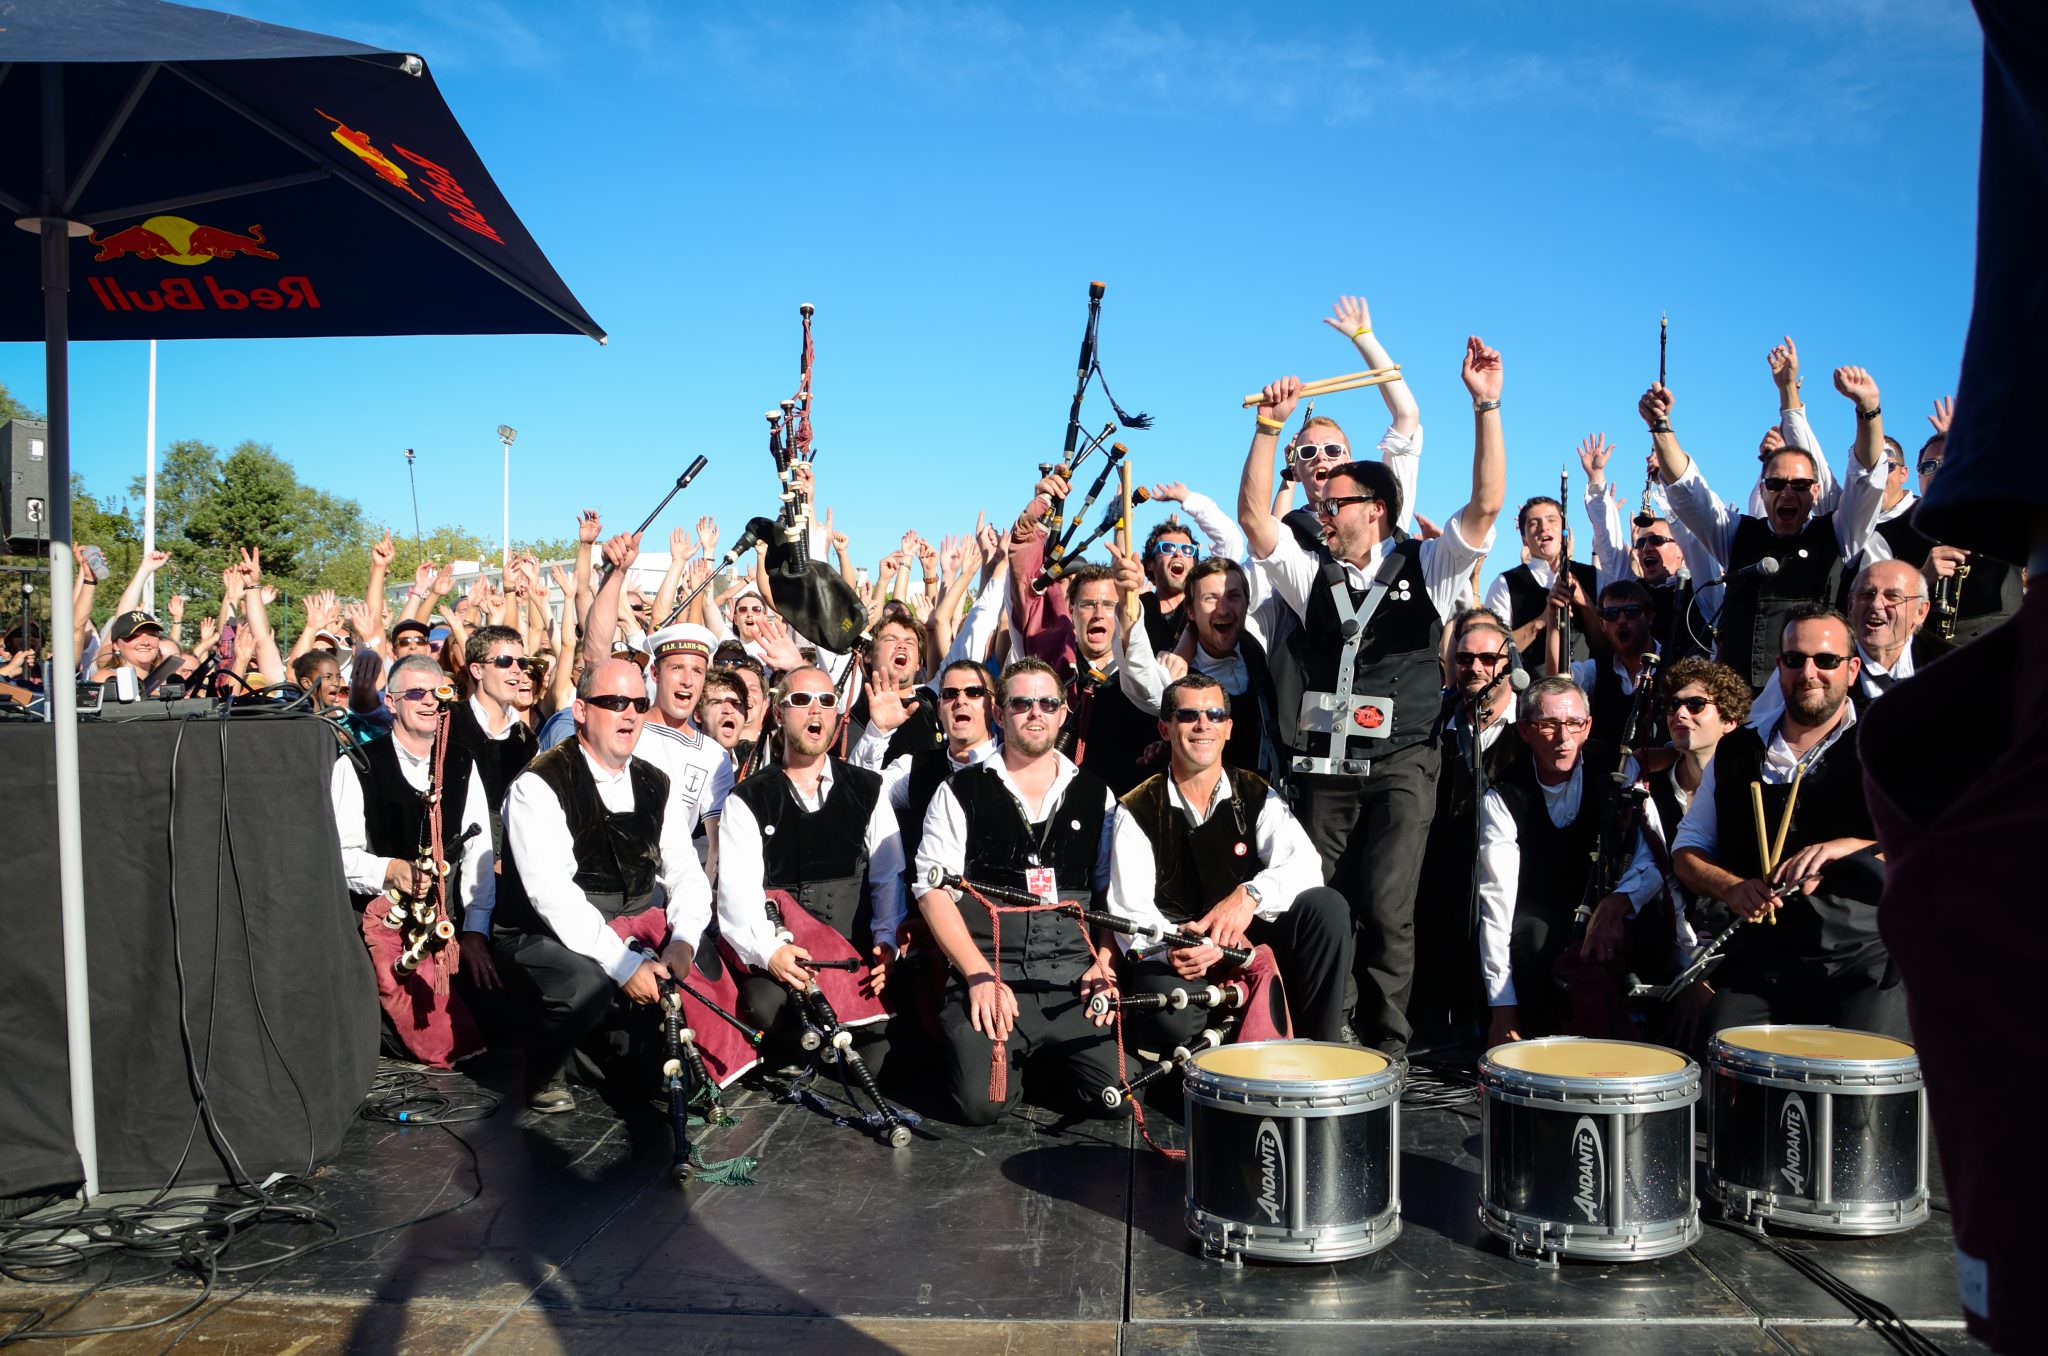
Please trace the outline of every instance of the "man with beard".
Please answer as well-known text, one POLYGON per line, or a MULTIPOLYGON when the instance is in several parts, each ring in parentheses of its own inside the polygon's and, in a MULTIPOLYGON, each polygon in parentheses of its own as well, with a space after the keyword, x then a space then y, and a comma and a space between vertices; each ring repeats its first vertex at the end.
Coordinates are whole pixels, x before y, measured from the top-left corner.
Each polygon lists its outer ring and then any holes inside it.
POLYGON ((1503 737, 1513 729, 1518 691, 1511 679, 1515 656, 1504 620, 1482 608, 1473 608, 1460 615, 1453 628, 1449 661, 1453 684, 1445 690, 1438 741, 1442 761, 1420 878, 1415 920, 1417 959, 1412 1017, 1416 1028, 1432 1037, 1469 1030, 1479 1016, 1480 990, 1474 979, 1479 940, 1474 888, 1478 837, 1479 787, 1497 783, 1528 750, 1522 740, 1503 737))
MULTIPOLYGON (((1537 680, 1521 697, 1518 732, 1530 754, 1486 793, 1480 808, 1479 895, 1481 910, 1481 972, 1491 1013, 1487 1041, 1491 1045, 1564 1031, 1567 1015, 1554 967, 1572 942, 1574 912, 1584 899, 1604 835, 1615 832, 1617 788, 1641 775, 1635 761, 1614 745, 1589 739, 1591 722, 1584 694, 1568 677, 1537 680)), ((1584 944, 1595 960, 1607 961, 1619 952, 1627 921, 1662 890, 1662 880, 1632 819, 1628 844, 1615 854, 1627 863, 1612 889, 1596 901, 1584 944)))
MULTIPOLYGON (((1860 672, 1847 692, 1859 715, 1879 697, 1952 649, 1922 629, 1930 613, 1926 581, 1918 570, 1902 560, 1882 560, 1868 565, 1855 576, 1850 593, 1848 623, 1860 672)), ((1756 698, 1747 723, 1766 730, 1783 712, 1783 690, 1775 683, 1756 698)))
MULTIPOLYGON (((1596 617, 1603 641, 1604 657, 1590 657, 1571 664, 1570 678, 1588 695, 1593 723, 1591 738, 1613 743, 1620 741, 1644 674, 1645 659, 1653 654, 1663 658, 1653 635, 1653 604, 1646 588, 1633 579, 1621 579, 1601 587, 1596 617)), ((1664 744, 1667 730, 1658 704, 1651 699, 1634 734, 1634 749, 1664 744)))
MULTIPOLYGON (((1232 727, 1223 756, 1226 765, 1255 773, 1272 783, 1283 771, 1274 737, 1273 686, 1263 646, 1248 633, 1250 581, 1236 561, 1211 556, 1188 574, 1186 586, 1189 630, 1170 652, 1179 657, 1189 675, 1203 675, 1217 682, 1228 701, 1232 727)), ((1129 629, 1119 675, 1125 695, 1144 713, 1159 717, 1165 690, 1174 679, 1153 648, 1147 628, 1136 626, 1129 629)), ((1136 592, 1141 579, 1137 562, 1112 548, 1120 591, 1136 592)))
POLYGON ((752 746, 746 738, 746 727, 751 713, 749 692, 746 684, 729 668, 714 667, 707 672, 699 696, 695 724, 724 751, 735 776, 752 746))
POLYGON ((490 810, 494 845, 503 852, 500 812, 508 787, 536 754, 536 735, 518 717, 515 708, 522 685, 530 686, 531 680, 525 669, 525 646, 519 632, 507 626, 485 625, 471 631, 463 649, 472 695, 453 713, 450 736, 475 764, 490 810))
MULTIPOLYGON (((1695 612, 1694 577, 1704 568, 1713 577, 1712 557, 1690 533, 1672 523, 1660 488, 1651 497, 1652 513, 1629 512, 1608 481, 1606 469, 1615 447, 1598 434, 1583 439, 1577 451, 1587 478, 1584 504, 1591 524, 1590 549, 1601 587, 1620 579, 1634 578, 1648 590, 1652 606, 1651 631, 1661 656, 1670 661, 1707 652, 1713 613, 1711 607, 1695 612), (1624 516, 1632 516, 1632 529, 1623 528, 1624 516)), ((1657 471, 1656 457, 1651 453, 1647 470, 1654 477, 1657 471)))
POLYGON ((666 775, 634 752, 649 703, 642 673, 629 661, 605 659, 586 666, 573 707, 578 737, 539 756, 514 782, 503 811, 506 852, 493 922, 498 955, 528 980, 539 995, 528 1028, 528 1108, 547 1115, 575 1109, 566 1074, 575 1047, 623 1003, 652 1017, 661 979, 686 974, 711 915, 711 889, 691 845, 686 815, 673 810, 666 775), (628 948, 628 933, 659 945, 658 960, 628 948))
MULTIPOLYGON (((881 994, 902 943, 900 930, 905 916, 902 843, 895 817, 882 797, 881 775, 828 756, 842 716, 831 676, 816 667, 803 667, 782 675, 773 697, 779 732, 779 762, 735 787, 719 826, 718 915, 722 938, 753 972, 739 981, 741 1013, 768 1035, 763 1057, 772 1065, 793 1062, 803 1028, 790 991, 807 989, 812 978, 801 962, 814 958, 804 946, 781 940, 764 903, 769 890, 785 891, 819 923, 837 933, 868 959, 870 992, 881 994)), ((860 1027, 855 1046, 878 1077, 887 1052, 886 1023, 860 1027)))
POLYGON ((1782 710, 1768 725, 1748 725, 1723 738, 1673 842, 1674 868, 1689 890, 1719 901, 1745 922, 1725 950, 1701 1033, 1758 1022, 1820 1023, 1908 1038, 1904 997, 1877 929, 1876 907, 1884 875, 1865 798, 1855 708, 1847 695, 1861 673, 1846 619, 1823 604, 1796 607, 1785 623, 1778 660, 1782 710), (1777 870, 1766 877, 1755 832, 1751 787, 1761 784, 1766 830, 1775 837, 1796 777, 1800 787, 1777 870), (1760 922, 1775 913, 1776 927, 1760 922))
POLYGON ((1437 538, 1395 541, 1394 529, 1406 506, 1394 471, 1379 463, 1346 463, 1327 471, 1319 510, 1333 559, 1327 572, 1271 514, 1272 445, 1299 399, 1300 382, 1291 376, 1264 388, 1239 493, 1239 514, 1257 565, 1301 624, 1288 641, 1295 683, 1280 685, 1275 714, 1290 734, 1290 772, 1301 820, 1323 858, 1325 879, 1346 895, 1359 929, 1357 1034, 1391 1055, 1404 1054, 1410 1030, 1405 1013, 1413 975, 1415 893, 1434 800, 1438 759, 1433 740, 1441 704, 1440 638, 1466 574, 1489 550, 1504 491, 1505 449, 1500 417, 1501 357, 1475 337, 1469 338, 1462 375, 1474 403, 1475 433, 1471 498, 1437 538))
POLYGON ((1067 480, 1055 474, 1040 479, 1033 498, 1012 527, 1009 542, 1011 616, 1023 640, 1023 655, 1041 660, 1061 674, 1067 691, 1068 719, 1059 736, 1062 750, 1122 795, 1147 775, 1139 760, 1152 742, 1152 723, 1121 689, 1114 649, 1119 591, 1110 569, 1090 562, 1070 567, 1062 579, 1040 592, 1036 587, 1048 538, 1041 522, 1055 497, 1069 493, 1067 480))
MULTIPOLYGON (((403 1056, 442 1068, 481 1049, 482 1040, 464 993, 451 986, 442 956, 429 956, 410 975, 398 976, 392 965, 402 947, 398 932, 383 923, 393 904, 386 890, 407 901, 426 885, 416 868, 429 806, 424 797, 434 774, 435 733, 442 711, 440 692, 446 680, 437 660, 423 654, 397 660, 387 675, 384 700, 393 717, 390 733, 366 742, 334 764, 330 792, 340 840, 342 866, 369 945, 387 1041, 403 1056)), ((466 752, 451 741, 440 763, 439 803, 445 816, 441 841, 454 869, 443 878, 443 912, 458 928, 459 988, 497 989, 499 981, 489 943, 496 892, 495 862, 485 792, 466 752)))
MULTIPOLYGON (((1322 884, 1319 855, 1278 794, 1254 773, 1224 764, 1233 721, 1220 684, 1205 674, 1191 674, 1172 683, 1163 694, 1158 729, 1170 748, 1170 767, 1122 798, 1113 823, 1114 862, 1108 898, 1111 911, 1143 924, 1176 926, 1210 939, 1207 943, 1143 960, 1126 954, 1123 972, 1132 992, 1165 992, 1202 982, 1223 959, 1218 946, 1266 945, 1272 949, 1284 983, 1298 1036, 1335 1043, 1343 1038, 1345 980, 1351 968, 1352 930, 1344 897, 1322 884)), ((1177 1013, 1162 1012, 1141 1025, 1157 1034, 1158 1042, 1138 1041, 1144 1048, 1171 1049, 1199 1034, 1210 1013, 1190 1007, 1177 1013)))
POLYGON ((1004 670, 999 696, 1003 735, 1001 756, 956 772, 933 796, 914 873, 923 891, 918 901, 928 934, 952 967, 940 1016, 948 1087, 968 1124, 990 1125, 1016 1104, 1023 1080, 1009 1075, 1037 1052, 1063 1060, 1075 1101, 1099 1112, 1101 1090, 1121 1082, 1110 1014, 1091 1021, 1086 1003, 1098 993, 1114 993, 1115 947, 1098 943, 1076 919, 1058 912, 1009 912, 998 928, 988 907, 970 895, 929 887, 933 869, 1057 902, 1100 908, 1110 883, 1112 798, 1104 782, 1057 751, 1056 742, 1066 703, 1064 685, 1049 664, 1026 657, 1004 670))
POLYGON ((927 639, 926 627, 906 610, 891 607, 874 631, 869 660, 870 676, 850 718, 861 730, 848 760, 858 767, 878 769, 905 755, 939 747, 945 740, 930 687, 918 685, 927 639))
POLYGON ((1856 463, 1843 486, 1839 509, 1815 515, 1818 474, 1811 454, 1787 446, 1765 462, 1763 484, 1770 508, 1764 518, 1743 514, 1714 495, 1680 446, 1669 419, 1674 406, 1672 392, 1654 384, 1639 402, 1639 411, 1650 429, 1674 515, 1706 546, 1728 581, 1718 617, 1718 658, 1740 673, 1757 693, 1769 683, 1786 616, 1802 603, 1831 601, 1838 593, 1846 564, 1867 547, 1882 502, 1884 438, 1878 384, 1862 367, 1841 367, 1834 372, 1835 388, 1855 405, 1857 414, 1856 463), (1775 573, 1751 569, 1765 560, 1775 561, 1775 573))
POLYGON ((1570 609, 1570 662, 1587 659, 1595 649, 1590 640, 1596 629, 1591 603, 1599 587, 1597 569, 1583 561, 1572 561, 1568 575, 1559 573, 1567 541, 1563 505, 1548 496, 1536 496, 1523 504, 1515 520, 1528 560, 1496 577, 1485 592, 1484 607, 1509 621, 1514 643, 1535 672, 1562 673, 1565 666, 1550 659, 1559 642, 1558 623, 1560 610, 1570 609))

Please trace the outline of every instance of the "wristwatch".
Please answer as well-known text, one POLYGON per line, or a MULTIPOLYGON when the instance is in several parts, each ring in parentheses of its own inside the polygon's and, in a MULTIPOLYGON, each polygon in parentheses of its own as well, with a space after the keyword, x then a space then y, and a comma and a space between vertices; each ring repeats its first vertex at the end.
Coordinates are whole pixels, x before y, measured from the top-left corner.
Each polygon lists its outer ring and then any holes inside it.
POLYGON ((1255 910, 1263 904, 1262 894, 1255 884, 1248 882, 1241 887, 1246 895, 1255 904, 1255 910))

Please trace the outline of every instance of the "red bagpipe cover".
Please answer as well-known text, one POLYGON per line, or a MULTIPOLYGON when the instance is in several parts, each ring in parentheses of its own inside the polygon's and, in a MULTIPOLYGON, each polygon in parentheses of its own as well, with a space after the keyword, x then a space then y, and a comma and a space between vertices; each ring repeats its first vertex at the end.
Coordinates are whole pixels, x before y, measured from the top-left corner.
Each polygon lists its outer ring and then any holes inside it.
MULTIPOLYGON (((717 1004, 729 1013, 738 1014, 738 995, 731 965, 723 966, 714 980, 696 963, 687 974, 676 977, 686 986, 681 993, 683 1023, 694 1031, 696 1047, 713 1082, 723 1090, 760 1061, 754 1046, 727 1021, 707 1007, 703 999, 717 1004)), ((657 907, 609 920, 609 926, 623 941, 639 940, 657 953, 668 939, 669 925, 664 911, 657 907)))
POLYGON ((1254 948, 1251 960, 1232 978, 1248 985, 1248 1000, 1241 1017, 1229 1039, 1229 1044, 1292 1038, 1294 1034, 1287 1005, 1284 986, 1275 958, 1267 946, 1259 945, 1254 948))
MULTIPOLYGON (((843 934, 809 914, 788 892, 773 888, 765 893, 780 911, 783 927, 811 959, 821 961, 860 960, 859 970, 820 970, 812 976, 843 1025, 851 1029, 884 1021, 890 1016, 880 997, 862 992, 871 972, 866 958, 843 934)), ((729 968, 743 968, 731 950, 720 943, 729 968)))
POLYGON ((385 926, 383 920, 391 908, 391 898, 381 893, 368 900, 360 914, 361 931, 372 961, 378 998, 400 1042, 412 1057, 431 1067, 444 1068, 484 1048, 480 1030, 460 995, 451 988, 452 977, 459 970, 459 941, 453 940, 426 954, 412 974, 400 978, 394 967, 406 947, 404 929, 385 926))

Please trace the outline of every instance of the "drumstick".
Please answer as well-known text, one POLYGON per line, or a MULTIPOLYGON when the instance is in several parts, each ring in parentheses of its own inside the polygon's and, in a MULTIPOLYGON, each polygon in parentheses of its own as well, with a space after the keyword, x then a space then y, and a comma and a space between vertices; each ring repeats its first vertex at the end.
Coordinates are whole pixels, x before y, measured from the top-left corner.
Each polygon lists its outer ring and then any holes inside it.
MULTIPOLYGON (((1373 369, 1303 383, 1296 395, 1301 398, 1307 398, 1383 384, 1402 379, 1399 363, 1385 368, 1373 369)), ((1242 408, 1251 408, 1261 403, 1264 398, 1261 392, 1243 397, 1242 408)))
MULTIPOLYGON (((1752 781, 1751 785, 1754 826, 1760 859, 1761 877, 1768 886, 1776 868, 1776 862, 1772 854, 1772 844, 1766 824, 1761 781, 1752 781)), ((1775 906, 1766 906, 1771 922, 1775 923, 1775 906)))
MULTIPOLYGON (((1132 548, 1131 513, 1133 501, 1132 468, 1127 457, 1120 465, 1121 516, 1117 530, 1120 548, 1127 556, 1132 548)), ((1128 593, 1122 599, 1119 608, 1127 625, 1137 623, 1143 609, 1135 593, 1128 593)))
MULTIPOLYGON (((1795 772, 1773 844, 1770 870, 1774 876, 1781 863, 1787 836, 1805 766, 1801 764, 1795 768, 1795 772)), ((1771 910, 1770 923, 1776 924, 1776 906, 1771 910)))

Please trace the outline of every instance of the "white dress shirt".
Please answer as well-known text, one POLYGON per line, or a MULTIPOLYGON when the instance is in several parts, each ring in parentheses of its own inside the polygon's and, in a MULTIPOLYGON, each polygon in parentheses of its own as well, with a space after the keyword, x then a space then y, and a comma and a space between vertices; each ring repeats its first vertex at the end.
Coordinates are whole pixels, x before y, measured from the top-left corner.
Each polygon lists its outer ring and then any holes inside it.
MULTIPOLYGON (((904 754, 889 763, 883 771, 883 797, 893 811, 903 812, 910 810, 910 792, 909 781, 914 755, 904 754)), ((948 746, 949 775, 953 772, 990 761, 1000 755, 1001 743, 992 735, 966 752, 964 757, 955 755, 948 746)))
MULTIPOLYGON (((1589 697, 1597 680, 1599 659, 1590 658, 1573 662, 1570 667, 1570 677, 1589 697)), ((1618 655, 1609 655, 1607 661, 1620 680, 1620 690, 1624 696, 1632 696, 1636 690, 1637 678, 1630 674, 1618 655)), ((1651 641, 1651 653, 1661 652, 1661 647, 1651 641)))
MULTIPOLYGON (((967 829, 964 812, 949 783, 938 788, 928 809, 914 871, 917 881, 928 882, 935 867, 949 874, 965 874, 967 829)), ((1050 807, 1057 806, 1080 769, 1064 754, 1054 753, 1059 768, 1042 802, 1030 803, 1016 785, 1003 758, 991 758, 988 763, 1016 803, 1025 820, 1035 828, 1047 819, 1050 807)), ((1115 796, 1105 789, 1103 826, 1087 889, 1106 892, 1111 881, 1115 796)), ((1059 881, 1056 888, 1077 891, 1084 888, 1080 882, 1059 881)))
MULTIPOLYGON (((1520 854, 1516 822, 1499 790, 1489 788, 1481 806, 1478 868, 1481 921, 1481 968, 1490 1006, 1503 1006, 1517 1003, 1511 964, 1511 937, 1519 884, 1520 854)), ((1634 837, 1632 855, 1614 891, 1629 898, 1631 918, 1664 886, 1662 878, 1639 832, 1634 837)), ((1579 814, 1586 766, 1581 758, 1564 783, 1554 787, 1538 783, 1549 819, 1560 828, 1570 824, 1579 814)), ((1623 773, 1631 782, 1641 775, 1632 757, 1624 761, 1623 773)))
MULTIPOLYGON (((744 799, 730 799, 719 822, 719 870, 717 906, 721 935, 745 964, 765 968, 780 943, 765 911, 764 829, 744 799)), ((899 933, 906 913, 903 882, 904 861, 899 827, 886 797, 878 796, 864 833, 872 943, 900 946, 899 933)), ((819 775, 815 796, 807 796, 791 782, 786 785, 798 804, 809 815, 821 810, 835 780, 830 758, 819 775)))
MULTIPOLYGON (((1610 481, 1602 486, 1587 485, 1585 507, 1591 523, 1591 546, 1600 588, 1618 580, 1638 578, 1632 567, 1634 543, 1632 511, 1627 511, 1615 486, 1610 481)), ((1671 535, 1681 551, 1684 569, 1697 582, 1704 583, 1721 573, 1711 553, 1685 526, 1672 517, 1668 502, 1660 502, 1659 514, 1670 526, 1671 535)), ((1651 590, 1675 585, 1655 585, 1646 580, 1638 580, 1651 590)), ((1660 488, 1655 496, 1661 501, 1664 497, 1660 488)), ((1714 614, 1708 611, 1707 620, 1711 622, 1714 614)))
MULTIPOLYGON (((1684 475, 1666 489, 1675 520, 1683 523, 1709 551, 1717 573, 1727 570, 1730 551, 1742 517, 1750 515, 1718 498, 1701 476, 1697 460, 1690 462, 1684 475)), ((1874 467, 1867 468, 1853 461, 1831 524, 1841 557, 1847 562, 1865 549, 1875 527, 1881 506, 1887 464, 1881 456, 1874 467)))
MULTIPOLYGON (((487 814, 488 801, 479 775, 472 766, 459 821, 451 826, 444 821, 443 844, 445 851, 473 827, 479 830, 462 843, 460 878, 464 893, 462 930, 488 934, 495 901, 495 860, 487 814)), ((336 760, 330 779, 330 792, 340 838, 343 872, 352 893, 375 896, 385 888, 387 864, 394 859, 376 855, 368 849, 363 786, 349 757, 336 760)), ((401 773, 409 785, 424 793, 429 783, 429 758, 414 755, 394 736, 390 737, 401 773)))
MULTIPOLYGON (((1119 628, 1113 642, 1118 668, 1119 683, 1125 693, 1141 711, 1156 715, 1160 710, 1165 689, 1173 680, 1154 650, 1147 628, 1141 624, 1131 627, 1128 643, 1119 628)), ((1221 657, 1212 655, 1196 640, 1189 670, 1216 679, 1228 697, 1243 695, 1249 685, 1249 670, 1236 649, 1221 657)))
POLYGON ((494 741, 501 741, 509 737, 515 720, 513 712, 507 709, 502 722, 494 731, 490 715, 478 696, 473 695, 468 700, 468 706, 479 727, 487 739, 494 741))
MULTIPOLYGON (((1419 560, 1430 601, 1445 622, 1454 615, 1458 591, 1474 564, 1484 559, 1493 544, 1494 534, 1490 529, 1482 543, 1469 544, 1463 536, 1460 517, 1455 516, 1445 524, 1442 536, 1420 542, 1419 560)), ((1253 561, 1288 608, 1305 620, 1311 596, 1320 585, 1321 560, 1301 548, 1292 531, 1280 526, 1272 554, 1253 561)), ((1387 538, 1376 545, 1363 567, 1347 562, 1342 563, 1348 584, 1355 588, 1368 588, 1394 542, 1387 538)))
MULTIPOLYGON (((1811 766, 1858 720, 1853 702, 1844 701, 1839 724, 1803 757, 1794 753, 1786 743, 1781 732, 1782 700, 1780 716, 1769 725, 1760 777, 1766 785, 1789 784, 1800 765, 1811 766)), ((1717 761, 1710 761, 1671 843, 1673 854, 1690 847, 1712 858, 1719 854, 1718 818, 1715 803, 1717 761)), ((1775 683, 1767 685, 1767 691, 1777 688, 1775 683)))
MULTIPOLYGON (((1255 916, 1270 921, 1287 911, 1303 892, 1323 885, 1320 855, 1278 794, 1268 791, 1257 809, 1251 844, 1246 845, 1263 865, 1250 882, 1260 896, 1255 916)), ((1142 925, 1163 929, 1172 927, 1156 903, 1158 868, 1155 845, 1130 811, 1119 803, 1113 818, 1113 864, 1107 898, 1110 911, 1142 925)), ((1204 824, 1228 802, 1228 774, 1218 777, 1209 803, 1198 809, 1189 804, 1169 772, 1167 779, 1168 804, 1197 826, 1204 824)), ((1126 951, 1134 938, 1122 937, 1126 951)))
POLYGON ((998 629, 1008 618, 1007 561, 990 578, 969 607, 957 630, 940 670, 942 675, 946 666, 962 660, 985 661, 998 629))
MULTIPOLYGON (((515 778, 509 790, 503 816, 505 840, 535 912, 565 947, 596 962, 615 983, 623 985, 634 974, 642 960, 610 927, 573 879, 577 869, 573 837, 554 789, 529 769, 515 778)), ((691 843, 690 815, 671 784, 662 822, 655 900, 664 911, 674 935, 694 947, 711 919, 711 888, 691 843)), ((629 812, 635 804, 629 766, 613 773, 594 760, 579 744, 578 751, 594 780, 600 802, 611 813, 629 812)))

